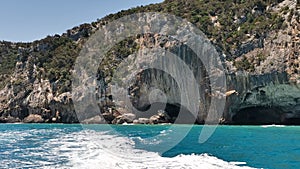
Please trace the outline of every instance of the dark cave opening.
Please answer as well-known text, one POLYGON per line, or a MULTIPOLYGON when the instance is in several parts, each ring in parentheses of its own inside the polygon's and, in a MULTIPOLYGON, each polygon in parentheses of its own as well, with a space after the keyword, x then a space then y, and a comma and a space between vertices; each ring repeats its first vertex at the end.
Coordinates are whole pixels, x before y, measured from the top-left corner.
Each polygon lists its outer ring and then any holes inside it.
POLYGON ((295 118, 285 118, 283 122, 283 124, 288 125, 299 125, 300 123, 300 117, 296 118, 298 117, 293 117, 295 118))
POLYGON ((197 120, 197 114, 194 113, 194 114, 189 111, 186 107, 181 105, 177 103, 172 104, 170 103, 163 103, 157 102, 137 109, 141 112, 135 112, 135 113, 138 118, 149 118, 154 115, 155 115, 161 110, 163 110, 169 117, 170 115, 170 123, 183 124, 195 124, 197 123, 196 118, 197 120))
POLYGON ((232 118, 232 122, 233 124, 242 125, 259 125, 278 124, 282 124, 282 112, 279 108, 273 107, 267 107, 257 106, 259 107, 254 107, 244 108, 238 111, 232 118))

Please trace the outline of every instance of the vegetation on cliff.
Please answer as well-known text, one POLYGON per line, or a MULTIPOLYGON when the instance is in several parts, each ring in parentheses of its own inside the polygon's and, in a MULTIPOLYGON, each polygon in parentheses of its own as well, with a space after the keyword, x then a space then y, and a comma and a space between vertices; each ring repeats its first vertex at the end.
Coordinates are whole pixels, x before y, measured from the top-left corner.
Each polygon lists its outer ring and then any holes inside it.
MULTIPOLYGON (((28 107, 30 103, 23 101, 29 97, 30 93, 40 92, 34 89, 34 85, 43 83, 48 89, 40 93, 45 95, 44 105, 38 113, 44 117, 43 114, 51 112, 47 117, 56 118, 63 115, 62 110, 54 109, 51 105, 55 104, 71 91, 71 71, 74 63, 84 43, 92 34, 107 23, 123 16, 141 12, 159 12, 172 14, 186 19, 198 27, 209 39, 215 46, 223 59, 229 73, 233 73, 240 70, 255 74, 269 73, 275 71, 288 73, 290 78, 296 82, 300 81, 298 76, 299 66, 299 53, 294 52, 299 48, 299 43, 297 39, 299 27, 299 1, 291 0, 255 0, 251 1, 239 0, 218 0, 214 1, 204 0, 166 0, 161 3, 138 7, 127 10, 123 10, 115 14, 111 14, 90 24, 83 24, 73 28, 61 35, 49 36, 43 39, 29 43, 0 42, 0 116, 17 116, 21 112, 31 114, 30 110, 25 110, 19 107, 28 107), (25 94, 16 99, 18 94, 23 87, 28 88, 25 94), (18 102, 22 105, 18 107, 10 102, 18 102), (12 101, 8 101, 8 93, 15 93, 10 96, 12 101), (281 48, 285 48, 287 52, 280 54, 281 48), (50 92, 54 97, 47 97, 50 92), (55 100, 51 102, 51 98, 55 100)), ((107 53, 107 58, 98 70, 106 77, 111 77, 118 60, 126 57, 138 49, 141 44, 137 44, 135 40, 141 38, 137 36, 119 43, 107 53)), ((70 102, 64 100, 62 104, 65 105, 70 102)), ((67 121, 60 118, 62 123, 67 121)), ((71 121, 77 121, 73 117, 71 121)))
MULTIPOLYGON (((251 36, 259 37, 264 36, 271 31, 276 31, 280 29, 284 29, 287 25, 284 18, 277 12, 275 12, 267 9, 283 1, 284 0, 270 1, 266 1, 256 0, 252 1, 234 0, 220 0, 216 1, 200 0, 190 0, 186 1, 176 0, 167 0, 162 3, 139 7, 121 11, 115 14, 111 14, 98 21, 88 24, 84 24, 74 28, 63 35, 48 36, 44 39, 30 43, 23 43, 1 42, 0 47, 0 56, 1 62, 0 75, 4 76, 12 73, 15 67, 15 63, 20 60, 19 55, 33 55, 37 66, 45 69, 45 76, 52 81, 60 79, 69 79, 69 71, 80 50, 80 43, 75 42, 80 38, 84 38, 88 37, 92 30, 108 22, 122 17, 123 16, 141 12, 159 12, 172 14, 186 19, 195 25, 208 36, 214 44, 219 46, 221 51, 227 53, 232 59, 240 56, 233 51, 251 36), (18 48, 29 48, 28 53, 23 53, 18 48), (70 32, 74 32, 72 36, 70 32)), ((236 66, 245 69, 249 69, 252 67, 245 61, 242 63, 237 63, 236 66)), ((287 6, 282 9, 283 12, 287 13, 289 9, 287 6)), ((2 83, 7 78, 1 78, 2 83)), ((125 48, 121 47, 117 50, 122 50, 125 48)), ((291 11, 290 15, 295 12, 291 11)))

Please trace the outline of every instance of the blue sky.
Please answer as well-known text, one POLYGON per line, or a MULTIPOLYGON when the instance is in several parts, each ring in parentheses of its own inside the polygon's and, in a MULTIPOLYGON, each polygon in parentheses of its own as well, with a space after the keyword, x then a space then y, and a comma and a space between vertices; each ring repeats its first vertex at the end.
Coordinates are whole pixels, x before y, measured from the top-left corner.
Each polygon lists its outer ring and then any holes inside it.
POLYGON ((40 39, 49 35, 60 34, 73 27, 85 23, 89 23, 98 19, 96 18, 101 18, 107 14, 114 13, 123 9, 128 9, 132 7, 154 3, 162 2, 164 0, 91 0, 22 0, 0 0, 0 40, 19 42, 29 42, 40 39))

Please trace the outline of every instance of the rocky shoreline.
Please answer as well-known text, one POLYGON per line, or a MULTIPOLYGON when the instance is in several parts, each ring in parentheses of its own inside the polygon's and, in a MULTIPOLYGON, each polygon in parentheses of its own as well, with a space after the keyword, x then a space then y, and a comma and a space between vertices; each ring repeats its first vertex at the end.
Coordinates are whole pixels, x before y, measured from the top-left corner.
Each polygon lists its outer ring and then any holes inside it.
MULTIPOLYGON (((109 52, 109 57, 100 64, 98 73, 96 94, 99 111, 95 113, 80 115, 76 114, 72 97, 72 80, 71 76, 73 65, 82 47, 90 36, 101 28, 105 29, 105 25, 111 20, 126 14, 126 10, 115 15, 110 15, 103 19, 91 24, 84 24, 74 28, 61 35, 50 36, 44 39, 30 43, 22 43, 0 42, 0 64, 8 64, 0 70, 0 123, 49 123, 122 124, 126 123, 139 124, 163 124, 168 123, 191 124, 198 124, 211 123, 206 120, 211 100, 216 97, 210 90, 210 84, 202 62, 194 58, 194 54, 183 42, 179 42, 169 37, 156 34, 143 34, 124 41, 119 44, 109 52), (114 99, 111 92, 111 84, 113 73, 124 59, 133 58, 136 51, 146 52, 147 48, 157 48, 168 51, 178 56, 185 62, 198 65, 190 68, 199 83, 200 98, 199 111, 196 116, 188 111, 179 98, 178 87, 172 78, 162 72, 153 70, 140 71, 129 65, 128 70, 136 71, 137 76, 128 89, 128 96, 134 107, 139 110, 147 110, 151 106, 158 107, 148 114, 137 114, 121 102, 114 99), (167 97, 166 107, 162 109, 159 100, 155 103, 150 103, 147 97, 152 86, 158 87, 167 97), (177 117, 181 109, 185 116, 177 117)), ((220 37, 201 27, 209 36, 209 40, 216 48, 225 69, 227 88, 218 91, 226 101, 223 116, 212 123, 233 125, 260 125, 269 124, 300 125, 300 37, 300 10, 298 1, 292 0, 285 0, 271 4, 257 3, 242 11, 235 11, 236 15, 229 19, 235 20, 229 25, 224 25, 221 15, 213 12, 204 13, 208 19, 206 28, 217 32, 229 27, 228 30, 238 30, 227 38, 220 41, 220 37), (255 29, 262 23, 259 19, 269 17, 273 16, 274 22, 270 19, 265 21, 274 24, 264 29, 255 29), (281 27, 275 24, 275 17, 280 18, 281 27), (254 30, 242 30, 250 27, 254 30), (249 26, 250 23, 256 26, 249 26), (237 43, 233 39, 238 39, 237 43)), ((143 12, 152 7, 156 9, 160 5, 178 5, 189 12, 193 6, 189 4, 173 3, 166 1, 160 4, 128 10, 129 13, 139 11, 143 12)), ((138 62, 146 65, 151 64, 152 59, 140 58, 138 62)), ((200 21, 195 16, 191 19, 198 26, 200 21)), ((172 69, 177 69, 180 65, 168 65, 172 69)), ((106 39, 111 38, 108 29, 106 39)), ((86 97, 81 95, 75 95, 80 99, 86 97)), ((200 5, 195 1, 190 2, 195 5, 200 5)), ((238 3, 234 5, 249 5, 238 3)))

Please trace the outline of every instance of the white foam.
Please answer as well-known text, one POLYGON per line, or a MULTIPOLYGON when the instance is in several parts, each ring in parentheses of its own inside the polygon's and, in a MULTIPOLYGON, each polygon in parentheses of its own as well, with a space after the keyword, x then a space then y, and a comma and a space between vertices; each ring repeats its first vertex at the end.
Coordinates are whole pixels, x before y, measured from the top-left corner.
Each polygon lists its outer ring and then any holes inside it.
POLYGON ((75 133, 65 136, 64 138, 54 139, 50 141, 50 144, 56 144, 56 141, 61 145, 53 149, 54 153, 68 158, 69 162, 68 164, 62 164, 57 168, 104 169, 152 169, 167 169, 171 168, 178 169, 197 169, 201 168, 212 169, 219 169, 221 168, 226 169, 247 168, 251 168, 244 166, 237 166, 241 164, 245 165, 247 163, 241 162, 237 163, 237 162, 230 163, 206 154, 197 155, 193 154, 189 155, 179 155, 172 158, 162 157, 157 153, 136 149, 134 148, 135 144, 131 139, 115 135, 111 135, 105 132, 85 131, 75 133))
POLYGON ((260 127, 265 128, 275 127, 279 128, 286 127, 285 125, 277 125, 273 124, 271 125, 263 125, 260 127))
POLYGON ((248 163, 244 162, 229 162, 230 164, 239 165, 246 165, 248 163))

